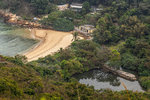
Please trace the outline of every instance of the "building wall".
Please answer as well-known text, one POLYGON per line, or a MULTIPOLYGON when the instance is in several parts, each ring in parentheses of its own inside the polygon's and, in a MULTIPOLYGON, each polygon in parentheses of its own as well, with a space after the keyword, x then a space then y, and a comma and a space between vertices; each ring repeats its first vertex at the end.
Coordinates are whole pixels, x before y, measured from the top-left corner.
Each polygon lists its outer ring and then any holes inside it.
POLYGON ((93 32, 95 29, 87 29, 82 26, 79 26, 79 30, 81 30, 81 31, 89 33, 89 34, 93 32))

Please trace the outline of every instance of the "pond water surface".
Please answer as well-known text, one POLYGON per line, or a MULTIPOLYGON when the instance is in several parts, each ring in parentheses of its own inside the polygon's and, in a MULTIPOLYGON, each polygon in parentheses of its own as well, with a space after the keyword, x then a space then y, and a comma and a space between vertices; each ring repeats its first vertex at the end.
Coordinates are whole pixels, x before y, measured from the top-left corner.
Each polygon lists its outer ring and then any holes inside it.
POLYGON ((85 84, 90 86, 94 86, 94 88, 98 90, 101 89, 110 89, 116 91, 118 91, 125 90, 125 89, 121 83, 124 83, 128 90, 139 91, 139 92, 143 92, 143 91, 138 81, 130 81, 114 75, 110 73, 105 72, 101 70, 93 70, 86 72, 82 74, 79 74, 74 76, 80 83, 85 84))

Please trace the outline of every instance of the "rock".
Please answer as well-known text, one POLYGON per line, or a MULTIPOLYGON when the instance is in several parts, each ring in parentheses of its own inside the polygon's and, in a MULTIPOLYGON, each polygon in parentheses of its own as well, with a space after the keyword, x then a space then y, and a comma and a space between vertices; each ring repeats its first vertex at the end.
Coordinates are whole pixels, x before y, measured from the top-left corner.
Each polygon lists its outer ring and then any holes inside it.
MULTIPOLYGON (((4 17, 5 22, 10 23, 12 23, 18 25, 27 27, 40 28, 46 28, 46 26, 42 26, 42 25, 36 22, 32 22, 25 20, 24 20, 19 16, 18 16, 15 14, 9 13, 8 11, 0 10, 0 16, 4 17)), ((40 20, 40 19, 39 18, 39 20, 40 20)))

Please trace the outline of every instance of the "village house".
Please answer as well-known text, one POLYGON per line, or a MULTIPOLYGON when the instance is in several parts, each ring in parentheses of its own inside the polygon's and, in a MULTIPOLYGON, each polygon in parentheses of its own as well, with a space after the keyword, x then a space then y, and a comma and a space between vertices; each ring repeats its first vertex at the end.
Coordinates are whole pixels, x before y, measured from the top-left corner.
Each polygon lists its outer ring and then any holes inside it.
POLYGON ((103 11, 103 8, 102 7, 98 7, 98 8, 94 6, 92 6, 91 9, 91 14, 93 14, 93 15, 100 12, 101 11, 103 11))
POLYGON ((95 29, 96 28, 92 25, 81 25, 83 26, 79 26, 79 30, 84 31, 82 32, 92 33, 95 29))
POLYGON ((63 4, 65 5, 60 5, 56 6, 58 7, 58 10, 63 11, 67 9, 68 9, 69 5, 70 4, 63 4))
POLYGON ((92 33, 93 33, 96 28, 92 25, 83 25, 75 28, 76 31, 85 35, 88 36, 92 33))
POLYGON ((95 13, 103 10, 103 8, 99 8, 92 6, 91 8, 92 12, 96 12, 95 13))
POLYGON ((74 10, 72 11, 80 12, 82 9, 82 4, 74 3, 73 2, 70 6, 70 9, 74 10))

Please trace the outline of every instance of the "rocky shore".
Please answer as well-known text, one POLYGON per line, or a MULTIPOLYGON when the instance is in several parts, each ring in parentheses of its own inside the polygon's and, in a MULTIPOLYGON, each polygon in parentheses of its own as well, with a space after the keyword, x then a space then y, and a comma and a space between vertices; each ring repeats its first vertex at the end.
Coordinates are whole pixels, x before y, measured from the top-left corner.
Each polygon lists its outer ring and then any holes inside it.
POLYGON ((17 14, 10 13, 9 11, 5 10, 0 10, 0 17, 3 17, 5 22, 8 23, 18 25, 22 27, 31 28, 38 28, 47 29, 51 29, 51 27, 48 27, 44 26, 37 22, 33 22, 26 20, 22 19, 21 17, 16 15, 17 14))

